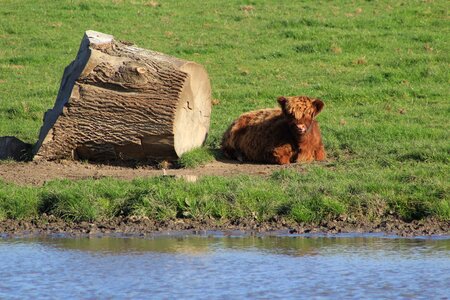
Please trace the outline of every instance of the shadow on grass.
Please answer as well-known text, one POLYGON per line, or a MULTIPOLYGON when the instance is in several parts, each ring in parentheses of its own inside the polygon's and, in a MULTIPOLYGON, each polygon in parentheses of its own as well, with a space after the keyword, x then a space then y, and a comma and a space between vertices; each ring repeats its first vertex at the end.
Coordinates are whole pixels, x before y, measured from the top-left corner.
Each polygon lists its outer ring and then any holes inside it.
POLYGON ((0 160, 28 161, 31 160, 32 154, 31 155, 32 145, 24 142, 17 138, 12 136, 4 136, 0 138, 0 160))

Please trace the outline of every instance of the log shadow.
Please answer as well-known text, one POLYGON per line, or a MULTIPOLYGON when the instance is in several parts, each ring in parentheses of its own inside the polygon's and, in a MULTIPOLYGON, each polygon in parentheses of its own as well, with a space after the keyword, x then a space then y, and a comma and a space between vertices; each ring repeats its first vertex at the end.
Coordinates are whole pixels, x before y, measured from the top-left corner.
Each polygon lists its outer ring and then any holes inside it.
POLYGON ((209 149, 215 160, 221 163, 233 165, 239 164, 246 165, 274 165, 276 164, 271 164, 264 162, 243 161, 241 161, 227 157, 224 153, 220 148, 216 148, 212 149, 209 149))
POLYGON ((17 138, 13 136, 2 136, 0 139, 0 160, 28 161, 30 161, 32 157, 32 150, 33 144, 26 143, 17 138))

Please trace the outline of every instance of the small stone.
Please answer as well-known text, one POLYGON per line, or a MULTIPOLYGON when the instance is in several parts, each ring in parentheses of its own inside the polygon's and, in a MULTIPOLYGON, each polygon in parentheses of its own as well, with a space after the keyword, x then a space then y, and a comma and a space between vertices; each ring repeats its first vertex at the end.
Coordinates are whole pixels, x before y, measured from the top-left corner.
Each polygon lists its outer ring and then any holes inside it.
POLYGON ((198 180, 198 176, 194 175, 176 175, 175 178, 177 179, 181 179, 187 182, 196 182, 198 180))

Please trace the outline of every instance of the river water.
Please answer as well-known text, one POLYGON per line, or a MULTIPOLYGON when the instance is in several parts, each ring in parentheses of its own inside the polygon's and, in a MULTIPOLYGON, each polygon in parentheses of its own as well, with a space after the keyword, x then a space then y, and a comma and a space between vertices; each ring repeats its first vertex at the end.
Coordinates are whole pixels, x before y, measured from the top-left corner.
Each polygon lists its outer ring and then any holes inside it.
POLYGON ((214 234, 200 236, 179 234, 175 236, 161 236, 150 238, 118 238, 106 237, 88 238, 0 239, 0 299, 220 299, 450 299, 450 238, 390 238, 366 235, 353 235, 332 237, 316 236, 234 236, 230 237, 214 234))

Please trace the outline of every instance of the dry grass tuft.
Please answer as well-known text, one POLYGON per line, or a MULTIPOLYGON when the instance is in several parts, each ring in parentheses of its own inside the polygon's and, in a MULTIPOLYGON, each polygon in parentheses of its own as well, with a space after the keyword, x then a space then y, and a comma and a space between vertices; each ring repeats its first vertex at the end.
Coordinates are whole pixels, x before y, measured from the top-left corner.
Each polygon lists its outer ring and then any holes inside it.
POLYGON ((255 10, 255 7, 251 5, 244 5, 240 7, 241 10, 247 12, 251 12, 255 10))
POLYGON ((431 47, 429 43, 427 43, 424 45, 424 49, 428 52, 433 52, 434 49, 431 47))
POLYGON ((367 64, 367 61, 365 57, 361 57, 359 58, 353 63, 359 65, 363 65, 367 64))
POLYGON ((336 54, 338 54, 342 53, 342 48, 341 48, 337 46, 333 46, 332 48, 331 46, 331 51, 336 54))
POLYGON ((152 7, 156 8, 154 7, 159 7, 160 5, 161 4, 157 2, 152 0, 152 1, 147 2, 145 5, 146 6, 152 7))

